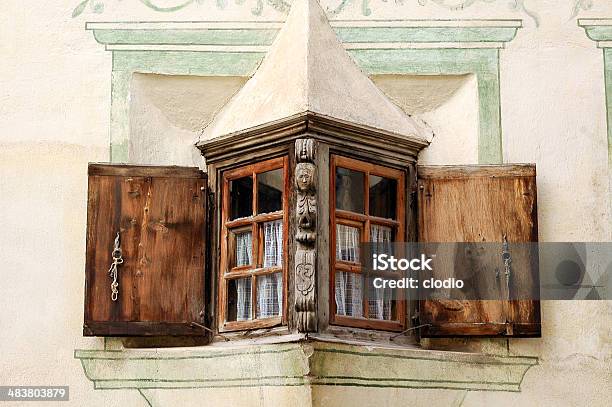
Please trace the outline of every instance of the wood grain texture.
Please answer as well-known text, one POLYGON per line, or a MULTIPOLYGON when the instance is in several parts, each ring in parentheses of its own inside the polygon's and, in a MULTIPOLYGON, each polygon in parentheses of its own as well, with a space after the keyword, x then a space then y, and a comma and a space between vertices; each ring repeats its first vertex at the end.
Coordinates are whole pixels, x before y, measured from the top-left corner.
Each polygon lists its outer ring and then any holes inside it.
POLYGON ((434 269, 434 276, 441 278, 454 277, 463 279, 476 291, 486 289, 489 294, 497 290, 500 300, 429 300, 420 302, 420 324, 431 324, 420 331, 423 337, 440 336, 539 336, 540 317, 539 302, 525 299, 506 301, 511 298, 530 298, 525 293, 536 296, 539 289, 537 257, 532 251, 517 249, 512 252, 512 269, 510 283, 510 293, 505 286, 503 262, 500 255, 504 238, 509 242, 537 242, 536 182, 534 165, 508 165, 488 166, 440 166, 418 167, 419 242, 499 242, 500 249, 493 254, 486 253, 475 261, 471 258, 468 266, 457 252, 453 256, 455 266, 448 265, 434 269))
POLYGON ((84 336, 205 335, 204 331, 191 326, 192 322, 203 323, 205 282, 206 175, 193 168, 172 167, 167 171, 162 167, 137 167, 95 164, 90 166, 88 208, 84 336), (119 296, 114 303, 110 297, 110 278, 108 274, 114 238, 119 231, 124 261, 118 268, 119 296), (131 176, 131 171, 139 176, 131 176), (151 175, 146 176, 148 168, 151 175))

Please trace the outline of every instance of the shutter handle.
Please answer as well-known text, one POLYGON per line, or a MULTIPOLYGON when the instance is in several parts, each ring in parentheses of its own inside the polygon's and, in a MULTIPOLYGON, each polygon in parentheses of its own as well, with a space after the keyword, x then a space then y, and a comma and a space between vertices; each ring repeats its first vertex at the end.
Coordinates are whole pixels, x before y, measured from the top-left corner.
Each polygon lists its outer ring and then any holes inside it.
POLYGON ((112 279, 111 286, 111 297, 112 301, 117 301, 118 297, 118 284, 117 280, 118 274, 118 265, 123 264, 124 260, 122 256, 122 250, 120 246, 120 234, 118 231, 114 241, 114 246, 113 250, 111 254, 112 259, 112 263, 109 269, 109 275, 112 279))
POLYGON ((503 237, 502 252, 501 256, 504 266, 505 282, 506 296, 506 300, 510 301, 510 287, 511 267, 512 259, 511 257, 509 244, 507 239, 507 235, 504 234, 503 237))

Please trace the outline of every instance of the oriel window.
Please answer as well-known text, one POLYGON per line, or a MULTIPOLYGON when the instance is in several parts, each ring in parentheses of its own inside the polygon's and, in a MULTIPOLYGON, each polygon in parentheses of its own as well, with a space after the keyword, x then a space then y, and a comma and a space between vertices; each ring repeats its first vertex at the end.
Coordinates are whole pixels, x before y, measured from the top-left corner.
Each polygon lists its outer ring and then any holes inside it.
POLYGON ((281 157, 223 172, 222 213, 222 229, 221 244, 219 314, 220 329, 226 331, 267 327, 283 323, 285 319, 286 302, 287 204, 288 179, 287 172, 287 157, 281 157))

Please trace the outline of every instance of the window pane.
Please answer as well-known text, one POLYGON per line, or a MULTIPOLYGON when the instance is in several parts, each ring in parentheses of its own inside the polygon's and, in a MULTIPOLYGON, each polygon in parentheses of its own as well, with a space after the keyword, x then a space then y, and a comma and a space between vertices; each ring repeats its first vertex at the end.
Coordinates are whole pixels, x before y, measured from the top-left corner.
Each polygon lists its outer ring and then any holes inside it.
POLYGON ((227 313, 227 321, 242 321, 250 319, 251 311, 251 277, 245 278, 228 280, 227 313))
POLYGON ((393 233, 393 229, 387 226, 372 224, 370 228, 370 240, 372 244, 372 247, 375 253, 381 253, 392 254, 392 243, 394 240, 393 233))
POLYGON ((235 258, 235 267, 250 265, 253 263, 253 255, 252 250, 253 246, 252 241, 252 234, 249 230, 248 232, 240 232, 235 234, 235 245, 236 249, 235 258))
POLYGON ((336 224, 336 259, 339 260, 357 263, 359 262, 360 231, 358 228, 340 224, 336 224))
POLYGON ((267 222, 263 224, 264 232, 264 259, 263 266, 264 268, 275 267, 282 267, 283 255, 283 225, 282 220, 276 220, 278 221, 267 222))
POLYGON ((365 197, 364 186, 364 173, 354 170, 337 167, 336 172, 335 188, 336 196, 336 209, 339 209, 364 214, 364 201, 365 197))
POLYGON ((282 209, 283 185, 283 169, 276 169, 263 173, 257 174, 257 191, 258 195, 257 200, 257 210, 258 214, 274 212, 282 209))
POLYGON ((368 295, 368 318, 382 320, 396 320, 395 303, 392 297, 392 289, 388 288, 378 288, 370 287, 368 295))
POLYGON ((248 176, 230 181, 229 185, 230 193, 231 207, 230 220, 251 216, 252 214, 253 190, 253 180, 251 176, 248 176))
POLYGON ((336 314, 339 315, 354 317, 361 317, 363 314, 363 302, 362 279, 360 274, 336 271, 335 276, 335 290, 336 314))
POLYGON ((257 318, 267 318, 281 316, 282 310, 282 297, 283 293, 282 274, 280 273, 257 276, 257 318))
POLYGON ((394 219, 396 218, 397 193, 397 180, 373 175, 369 175, 369 214, 375 216, 383 218, 394 219))

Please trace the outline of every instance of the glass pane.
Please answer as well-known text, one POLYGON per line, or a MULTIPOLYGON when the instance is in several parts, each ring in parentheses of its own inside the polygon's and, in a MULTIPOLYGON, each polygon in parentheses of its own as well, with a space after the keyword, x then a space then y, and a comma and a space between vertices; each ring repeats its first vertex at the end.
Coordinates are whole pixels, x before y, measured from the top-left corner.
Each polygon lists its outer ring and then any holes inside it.
POLYGON ((248 231, 243 232, 239 232, 234 234, 235 244, 235 259, 234 266, 237 267, 249 265, 253 264, 253 255, 252 250, 253 246, 252 237, 252 232, 248 231))
POLYGON ((264 259, 263 266, 264 268, 275 267, 282 267, 283 255, 283 225, 282 220, 274 221, 263 223, 264 233, 264 259))
POLYGON ((283 175, 283 169, 277 169, 262 173, 257 174, 257 206, 257 210, 258 214, 274 212, 277 211, 282 210, 283 186, 284 182, 283 175))
POLYGON ((375 253, 381 253, 392 254, 392 242, 394 241, 393 230, 391 227, 380 225, 372 224, 370 228, 370 240, 372 244, 372 248, 375 253))
POLYGON ((358 263, 359 258, 360 231, 358 228, 340 224, 336 224, 336 259, 344 261, 358 263))
POLYGON ((364 173, 358 171, 337 167, 336 172, 335 188, 336 196, 336 209, 339 209, 364 214, 364 199, 365 195, 364 186, 364 173))
POLYGON ((393 294, 391 288, 378 288, 371 287, 368 291, 368 318, 382 320, 396 320, 396 313, 395 300, 392 299, 393 294))
POLYGON ((251 176, 241 178, 230 181, 229 185, 231 206, 230 220, 251 216, 252 214, 253 190, 253 180, 251 176))
POLYGON ((251 313, 251 277, 246 278, 227 280, 228 291, 227 302, 227 321, 242 321, 250 319, 251 313))
POLYGON ((283 291, 282 276, 281 272, 257 277, 257 318, 267 318, 281 316, 282 312, 283 291))
POLYGON ((339 315, 354 317, 361 317, 363 314, 363 302, 362 279, 360 274, 336 271, 335 276, 335 292, 336 314, 339 315))
POLYGON ((370 175, 369 180, 369 209, 370 215, 383 218, 394 219, 396 218, 397 193, 397 180, 374 175, 370 175))

